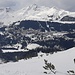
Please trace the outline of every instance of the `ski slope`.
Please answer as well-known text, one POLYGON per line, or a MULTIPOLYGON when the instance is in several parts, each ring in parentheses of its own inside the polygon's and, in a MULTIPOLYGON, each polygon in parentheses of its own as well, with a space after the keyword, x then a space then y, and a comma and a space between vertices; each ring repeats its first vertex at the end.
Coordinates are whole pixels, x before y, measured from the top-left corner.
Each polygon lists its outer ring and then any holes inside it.
MULTIPOLYGON (((47 75, 42 72, 46 71, 43 69, 43 67, 45 64, 44 63, 44 59, 48 60, 48 62, 50 62, 54 65, 55 65, 56 70, 56 74, 55 75, 69 75, 67 72, 67 71, 72 70, 74 70, 75 72, 75 65, 73 60, 75 57, 75 47, 72 48, 68 50, 56 53, 47 55, 40 52, 38 55, 38 57, 36 57, 26 60, 21 60, 17 62, 11 62, 3 64, 0 64, 0 75, 47 75), (39 55, 44 55, 42 57, 39 55)), ((51 73, 50 75, 54 75, 55 74, 51 73)))

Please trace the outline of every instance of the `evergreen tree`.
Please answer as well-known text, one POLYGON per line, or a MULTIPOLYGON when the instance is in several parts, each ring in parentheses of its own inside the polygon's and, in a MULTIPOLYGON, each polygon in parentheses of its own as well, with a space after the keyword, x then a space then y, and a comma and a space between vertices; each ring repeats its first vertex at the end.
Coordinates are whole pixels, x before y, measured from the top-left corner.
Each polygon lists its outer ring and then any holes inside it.
MULTIPOLYGON (((56 73, 55 69, 56 71, 55 67, 52 63, 48 63, 48 61, 44 59, 45 64, 46 65, 42 67, 46 70, 51 70, 49 71, 55 74, 56 73)), ((48 73, 46 72, 45 72, 43 73, 48 73)))

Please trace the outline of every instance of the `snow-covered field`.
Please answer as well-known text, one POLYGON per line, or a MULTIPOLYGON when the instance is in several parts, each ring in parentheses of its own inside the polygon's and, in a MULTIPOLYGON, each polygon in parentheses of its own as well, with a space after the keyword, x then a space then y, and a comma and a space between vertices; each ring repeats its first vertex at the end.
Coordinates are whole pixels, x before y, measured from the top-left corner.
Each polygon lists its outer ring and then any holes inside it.
MULTIPOLYGON (((69 50, 56 53, 47 55, 42 53, 40 53, 39 52, 38 57, 36 57, 26 60, 21 60, 17 62, 11 62, 3 64, 0 64, 0 75, 45 75, 45 73, 42 73, 45 71, 43 67, 45 64, 44 63, 44 59, 48 60, 48 62, 51 62, 54 66, 55 64, 56 71, 56 75, 70 75, 66 72, 70 70, 75 70, 75 65, 73 59, 74 61, 75 55, 75 47, 70 49, 69 50), (42 57, 39 55, 44 55, 42 57)), ((54 75, 52 72, 50 75, 54 75)))

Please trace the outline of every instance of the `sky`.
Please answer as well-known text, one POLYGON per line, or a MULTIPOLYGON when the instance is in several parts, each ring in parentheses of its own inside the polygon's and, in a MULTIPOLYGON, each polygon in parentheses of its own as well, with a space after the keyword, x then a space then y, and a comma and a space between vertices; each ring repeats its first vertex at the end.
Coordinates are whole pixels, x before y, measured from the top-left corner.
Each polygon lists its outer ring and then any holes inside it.
POLYGON ((14 9, 18 9, 17 10, 22 8, 33 4, 37 4, 39 6, 44 6, 51 7, 55 7, 66 10, 71 11, 75 11, 75 0, 0 0, 0 7, 10 7, 14 9))

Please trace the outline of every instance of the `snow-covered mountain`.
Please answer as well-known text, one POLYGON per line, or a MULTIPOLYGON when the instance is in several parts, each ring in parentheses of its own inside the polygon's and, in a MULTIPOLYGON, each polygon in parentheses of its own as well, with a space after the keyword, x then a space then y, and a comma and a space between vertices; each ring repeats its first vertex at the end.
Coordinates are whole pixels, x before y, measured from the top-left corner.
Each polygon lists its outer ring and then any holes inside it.
POLYGON ((49 8, 49 7, 40 6, 40 7, 35 4, 30 6, 21 9, 21 10, 14 11, 10 8, 9 7, 5 8, 0 8, 0 75, 46 75, 45 73, 53 75, 71 75, 75 75, 75 12, 71 12, 56 8, 56 7, 49 8), (43 67, 45 64, 44 59, 47 60, 49 60, 47 61, 55 66, 55 70, 53 71, 46 71, 43 67), (53 72, 55 71, 55 74, 53 72), (66 24, 69 23, 71 24, 66 24), (11 70, 10 68, 11 66, 11 70), (59 22, 61 23, 58 23, 59 22), (5 25, 7 26, 4 26, 5 25), (66 60, 68 61, 65 61, 66 60), (73 74, 70 74, 71 73, 73 74))
POLYGON ((13 11, 9 9, 11 8, 4 8, 2 9, 1 7, 0 12, 0 24, 7 25, 14 23, 13 22, 25 20, 31 20, 44 21, 55 21, 59 22, 62 21, 60 22, 65 21, 65 22, 69 19, 65 18, 65 20, 60 20, 63 18, 67 16, 69 16, 67 17, 73 19, 70 21, 74 22, 75 20, 74 16, 75 18, 75 12, 71 12, 56 8, 56 7, 49 8, 49 7, 42 6, 38 6, 35 4, 30 6, 20 9, 22 10, 13 11))

